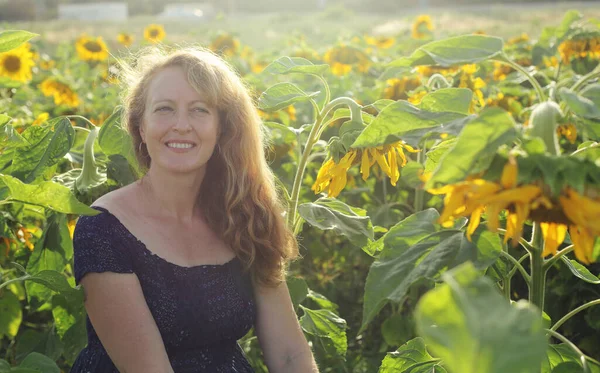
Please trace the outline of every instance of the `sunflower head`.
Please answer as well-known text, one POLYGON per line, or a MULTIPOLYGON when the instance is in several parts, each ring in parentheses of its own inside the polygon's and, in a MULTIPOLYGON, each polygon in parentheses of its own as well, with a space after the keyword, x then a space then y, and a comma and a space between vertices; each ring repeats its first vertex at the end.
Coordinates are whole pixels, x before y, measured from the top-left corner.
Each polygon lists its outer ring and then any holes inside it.
POLYGON ((390 79, 386 81, 386 87, 383 94, 384 98, 394 100, 404 100, 408 98, 408 93, 412 91, 421 86, 421 81, 416 78, 403 77, 399 78, 390 79))
POLYGON ((76 44, 76 48, 79 58, 84 61, 103 61, 107 59, 109 55, 108 49, 105 43, 101 37, 90 37, 86 35, 82 35, 77 39, 76 44))
POLYGON ((325 54, 323 59, 332 66, 332 72, 336 75, 342 76, 347 74, 354 68, 362 72, 367 71, 370 64, 370 61, 367 55, 362 51, 356 48, 344 45, 340 45, 329 49, 325 54))
POLYGON ((162 41, 166 36, 166 33, 164 29, 163 25, 157 24, 149 24, 144 30, 144 39, 151 43, 158 43, 162 41))
POLYGON ((412 26, 412 37, 415 39, 424 39, 430 37, 434 28, 430 16, 426 15, 419 15, 412 26))
POLYGON ((123 33, 119 33, 117 37, 117 41, 122 45, 126 47, 128 47, 132 45, 134 40, 134 36, 128 33, 122 32, 123 33))
POLYGON ((209 49, 216 53, 220 54, 224 56, 232 56, 236 55, 240 46, 239 40, 230 34, 225 33, 216 37, 210 44, 209 49))
POLYGON ((33 55, 30 49, 30 45, 26 43, 17 48, 0 54, 0 76, 7 77, 13 80, 23 82, 29 82, 32 78, 32 68, 34 65, 33 55))
POLYGON ((376 47, 380 49, 387 49, 393 46, 396 40, 392 37, 382 36, 370 37, 372 36, 365 36, 365 40, 369 46, 370 45, 371 45, 376 47))

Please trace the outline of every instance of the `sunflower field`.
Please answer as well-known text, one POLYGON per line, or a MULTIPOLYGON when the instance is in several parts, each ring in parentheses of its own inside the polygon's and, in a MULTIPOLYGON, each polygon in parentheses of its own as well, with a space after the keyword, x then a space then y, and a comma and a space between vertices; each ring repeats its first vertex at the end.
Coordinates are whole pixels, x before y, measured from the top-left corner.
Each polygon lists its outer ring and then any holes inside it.
MULTIPOLYGON (((270 143, 265 151, 287 204, 286 219, 298 238, 302 257, 291 265, 287 282, 303 329, 322 372, 358 373, 427 372, 470 373, 555 373, 600 372, 600 306, 600 213, 600 22, 573 9, 539 27, 536 32, 496 36, 478 28, 463 32, 438 29, 433 15, 410 16, 410 26, 400 32, 341 33, 335 41, 318 43, 299 32, 287 35, 282 45, 255 49, 241 40, 240 34, 222 28, 186 41, 202 44, 230 62, 252 89, 270 143)), ((74 281, 72 234, 78 216, 96 213, 88 206, 101 195, 137 180, 141 176, 128 135, 120 125, 120 60, 148 46, 178 47, 186 40, 170 40, 169 27, 149 21, 143 29, 115 32, 111 39, 87 32, 72 38, 50 38, 23 28, 2 27, 0 39, 0 372, 67 372, 87 340, 82 290, 74 281)), ((268 372, 252 330, 240 343, 257 373, 268 372)))

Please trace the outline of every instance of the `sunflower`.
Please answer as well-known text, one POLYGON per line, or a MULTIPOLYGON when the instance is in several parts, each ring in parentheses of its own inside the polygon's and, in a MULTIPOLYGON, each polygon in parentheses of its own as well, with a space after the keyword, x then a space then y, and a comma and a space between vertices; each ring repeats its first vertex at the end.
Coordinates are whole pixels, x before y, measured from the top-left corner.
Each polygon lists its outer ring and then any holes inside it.
POLYGON ((422 66, 418 66, 415 68, 416 72, 420 74, 423 77, 430 77, 435 74, 439 74, 446 77, 454 74, 460 69, 457 67, 448 67, 430 66, 424 65, 422 66))
POLYGON ((390 79, 386 81, 386 87, 384 90, 383 97, 387 99, 396 100, 403 100, 408 98, 408 92, 412 91, 421 86, 421 80, 414 78, 403 77, 399 79, 390 79))
POLYGON ((342 157, 337 164, 331 157, 324 162, 319 171, 315 182, 311 188, 316 194, 320 193, 326 189, 329 197, 337 197, 347 184, 347 171, 354 165, 360 163, 360 172, 364 181, 366 181, 370 175, 370 169, 376 164, 390 179, 391 184, 395 186, 400 176, 400 168, 404 167, 408 161, 404 151, 415 152, 419 151, 401 141, 391 144, 378 146, 373 148, 357 149, 352 149, 342 157))
POLYGON ((592 59, 600 59, 600 36, 594 35, 580 35, 571 39, 565 40, 559 45, 558 50, 563 62, 567 65, 573 58, 578 59, 582 59, 588 57, 592 59))
POLYGON ((117 37, 117 41, 121 44, 126 47, 128 47, 132 45, 134 40, 134 36, 133 35, 128 33, 122 32, 123 33, 119 33, 117 37))
POLYGON ((415 39, 421 39, 428 38, 431 34, 434 29, 430 16, 426 15, 419 15, 412 26, 412 37, 415 39))
POLYGON ((36 117, 36 118, 32 124, 32 126, 37 126, 42 124, 48 120, 49 118, 49 113, 45 112, 44 112, 40 114, 36 117))
POLYGON ((155 24, 149 24, 144 30, 144 39, 151 43, 158 43, 162 41, 166 36, 166 33, 164 29, 163 25, 155 24))
POLYGON ((496 81, 502 81, 506 79, 507 75, 514 71, 510 66, 500 62, 494 62, 493 79, 496 81))
POLYGON ((499 91, 494 97, 489 97, 486 101, 486 106, 493 107, 500 107, 507 111, 514 117, 518 117, 523 109, 522 105, 515 96, 507 95, 499 91))
POLYGON ((574 124, 569 123, 569 124, 562 125, 557 127, 557 133, 559 136, 563 136, 572 144, 574 144, 577 138, 577 129, 574 124))
POLYGON ((368 56, 362 51, 356 48, 344 45, 340 45, 332 48, 327 51, 324 56, 324 61, 330 64, 332 68, 332 71, 335 75, 342 76, 347 74, 354 68, 361 72, 367 71, 370 63, 368 56))
POLYGON ((424 89, 422 89, 412 94, 407 100, 408 101, 414 105, 418 105, 421 101, 424 96, 428 94, 428 92, 424 89))
POLYGON ((221 55, 228 56, 233 56, 237 54, 240 44, 239 40, 230 34, 225 33, 220 35, 213 39, 209 47, 210 50, 221 55))
POLYGON ((281 112, 288 117, 290 121, 297 121, 296 113, 296 109, 292 104, 283 109, 273 112, 268 113, 261 110, 258 110, 259 115, 263 120, 268 121, 281 120, 281 112))
POLYGON ((438 222, 447 227, 452 225, 456 218, 469 217, 466 236, 469 240, 480 223, 482 213, 486 212, 488 228, 492 231, 497 231, 499 224, 499 216, 502 211, 507 211, 505 243, 509 240, 515 245, 522 236, 523 224, 529 219, 540 223, 544 244, 542 256, 556 254, 558 247, 563 243, 567 231, 570 233, 577 259, 583 263, 588 264, 593 260, 593 249, 596 236, 600 236, 600 228, 597 224, 600 218, 600 199, 587 197, 578 193, 570 187, 563 188, 557 198, 552 196, 546 186, 540 182, 518 185, 518 163, 515 157, 510 157, 504 167, 499 181, 491 181, 471 176, 462 182, 428 190, 431 194, 445 194, 443 211, 438 222))
POLYGON ((17 230, 17 236, 20 242, 21 241, 31 252, 34 248, 33 244, 30 240, 33 236, 32 231, 24 227, 22 227, 17 230))
POLYGON ((27 82, 32 79, 32 68, 34 65, 33 55, 30 50, 30 46, 27 42, 17 48, 0 54, 0 76, 4 76, 16 81, 27 82))
POLYGON ((514 37, 510 39, 505 43, 508 45, 513 45, 522 43, 526 43, 530 41, 529 35, 526 33, 522 33, 520 36, 514 37))
POLYGON ((109 55, 108 49, 101 36, 94 38, 88 36, 84 34, 77 39, 76 44, 76 48, 79 58, 84 61, 102 61, 107 59, 109 55))
POLYGON ((460 81, 458 86, 461 88, 469 88, 474 94, 473 102, 470 109, 473 113, 475 108, 478 104, 481 107, 485 105, 484 97, 483 93, 481 89, 486 87, 486 83, 479 77, 474 76, 477 71, 477 65, 473 64, 468 64, 461 67, 460 81))
POLYGON ((78 95, 67 85, 53 78, 46 78, 39 86, 40 90, 44 96, 53 96, 55 105, 65 105, 71 107, 77 107, 80 101, 78 95))
POLYGON ((394 45, 395 41, 394 37, 378 36, 374 37, 370 36, 365 36, 365 40, 368 45, 371 45, 376 47, 380 49, 388 49, 394 45))

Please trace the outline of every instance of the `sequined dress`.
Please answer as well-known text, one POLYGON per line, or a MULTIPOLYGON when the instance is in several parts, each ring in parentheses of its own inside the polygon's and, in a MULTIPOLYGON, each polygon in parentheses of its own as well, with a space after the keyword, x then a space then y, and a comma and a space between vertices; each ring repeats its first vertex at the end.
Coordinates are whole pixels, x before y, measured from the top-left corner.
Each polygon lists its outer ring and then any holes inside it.
MULTIPOLYGON (((79 218, 74 233, 74 273, 76 285, 87 272, 98 272, 137 273, 146 301, 160 332, 171 364, 175 373, 248 373, 253 371, 237 341, 247 333, 254 324, 256 308, 249 274, 243 274, 241 262, 236 258, 222 265, 205 265, 185 267, 174 264, 153 253, 124 226, 116 217, 103 207, 93 206, 102 213, 95 216, 83 216, 79 218)), ((88 316, 86 320, 88 344, 79 354, 69 373, 119 373, 100 341, 88 316)))

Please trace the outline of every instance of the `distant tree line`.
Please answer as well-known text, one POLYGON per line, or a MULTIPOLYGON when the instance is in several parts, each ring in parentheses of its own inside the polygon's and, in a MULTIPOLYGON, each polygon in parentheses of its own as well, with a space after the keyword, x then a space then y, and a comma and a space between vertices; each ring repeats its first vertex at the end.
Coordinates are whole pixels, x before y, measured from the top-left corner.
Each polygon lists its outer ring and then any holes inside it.
MULTIPOLYGON (((130 16, 143 15, 154 15, 162 12, 165 4, 182 3, 211 3, 216 9, 227 13, 238 12, 258 12, 271 11, 276 12, 321 10, 329 6, 338 7, 343 7, 349 10, 375 12, 401 12, 406 10, 430 7, 474 4, 481 5, 488 5, 492 3, 530 3, 543 2, 547 3, 592 2, 596 0, 498 0, 494 1, 486 0, 256 0, 250 1, 244 0, 103 0, 107 2, 127 2, 130 16)), ((32 20, 49 19, 55 18, 59 4, 76 4, 102 2, 102 0, 0 0, 0 21, 32 20)))

